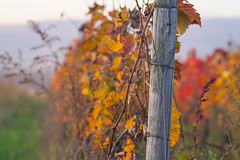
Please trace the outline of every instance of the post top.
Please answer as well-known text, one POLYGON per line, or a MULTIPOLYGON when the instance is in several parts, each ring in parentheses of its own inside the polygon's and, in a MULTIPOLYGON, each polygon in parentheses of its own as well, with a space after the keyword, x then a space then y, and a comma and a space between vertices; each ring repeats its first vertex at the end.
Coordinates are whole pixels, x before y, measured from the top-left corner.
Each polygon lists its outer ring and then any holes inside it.
POLYGON ((155 0, 154 3, 154 7, 157 8, 177 8, 178 4, 178 1, 176 0, 155 0))

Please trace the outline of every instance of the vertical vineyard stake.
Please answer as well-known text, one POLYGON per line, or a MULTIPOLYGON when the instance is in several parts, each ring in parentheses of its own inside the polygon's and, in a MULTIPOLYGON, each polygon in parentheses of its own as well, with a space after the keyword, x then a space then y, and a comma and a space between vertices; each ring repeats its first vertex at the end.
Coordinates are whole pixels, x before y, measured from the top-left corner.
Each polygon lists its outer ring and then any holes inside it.
POLYGON ((153 25, 153 45, 151 55, 152 64, 151 62, 150 81, 149 101, 148 118, 147 143, 146 156, 146 160, 169 160, 170 146, 171 113, 172 103, 173 88, 174 66, 175 55, 176 39, 176 34, 177 16, 178 12, 177 7, 177 0, 155 0, 154 4, 153 25))

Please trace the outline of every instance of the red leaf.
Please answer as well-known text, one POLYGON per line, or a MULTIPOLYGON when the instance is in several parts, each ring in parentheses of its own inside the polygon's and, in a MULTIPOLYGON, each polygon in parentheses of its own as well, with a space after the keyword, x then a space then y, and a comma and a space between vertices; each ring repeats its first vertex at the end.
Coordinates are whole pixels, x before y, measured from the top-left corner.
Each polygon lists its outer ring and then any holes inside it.
POLYGON ((124 50, 124 54, 132 54, 130 53, 134 52, 135 48, 136 48, 136 44, 134 36, 128 35, 129 36, 125 37, 124 44, 124 48, 123 46, 124 50))

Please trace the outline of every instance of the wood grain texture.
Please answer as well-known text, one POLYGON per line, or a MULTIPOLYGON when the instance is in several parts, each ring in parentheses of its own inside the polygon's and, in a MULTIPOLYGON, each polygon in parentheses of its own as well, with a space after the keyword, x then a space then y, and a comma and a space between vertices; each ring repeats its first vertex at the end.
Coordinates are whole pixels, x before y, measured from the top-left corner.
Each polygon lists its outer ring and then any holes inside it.
MULTIPOLYGON (((147 139, 146 160, 169 160, 170 142, 171 114, 172 103, 173 83, 174 70, 165 66, 151 65, 151 70, 149 98, 148 121, 148 134, 150 134, 147 139)), ((153 35, 154 43, 152 48, 151 58, 153 63, 159 63, 163 65, 174 66, 176 39, 177 10, 177 0, 156 0, 155 3, 160 4, 165 4, 160 7, 157 6, 154 11, 153 20, 153 35), (156 52, 153 52, 155 48, 156 52)))

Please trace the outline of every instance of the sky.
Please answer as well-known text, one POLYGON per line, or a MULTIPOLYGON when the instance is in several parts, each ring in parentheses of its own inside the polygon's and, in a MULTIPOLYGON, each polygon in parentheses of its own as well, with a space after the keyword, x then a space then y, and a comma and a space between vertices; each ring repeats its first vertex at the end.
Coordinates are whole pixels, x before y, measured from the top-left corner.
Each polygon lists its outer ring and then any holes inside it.
MULTIPOLYGON (((135 7, 135 0, 2 0, 0 7, 0 24, 26 24, 27 20, 41 21, 56 20, 60 20, 60 14, 64 12, 66 15, 72 19, 85 19, 85 15, 88 9, 88 7, 92 5, 95 1, 106 4, 108 10, 113 8, 114 5, 116 9, 120 5, 122 6, 126 4, 129 7, 135 7)), ((190 3, 194 4, 195 8, 201 15, 202 19, 213 18, 240 18, 240 11, 239 7, 240 5, 240 0, 189 0, 190 3)))

